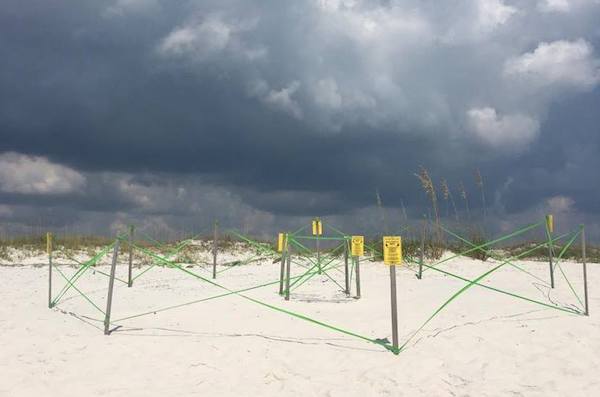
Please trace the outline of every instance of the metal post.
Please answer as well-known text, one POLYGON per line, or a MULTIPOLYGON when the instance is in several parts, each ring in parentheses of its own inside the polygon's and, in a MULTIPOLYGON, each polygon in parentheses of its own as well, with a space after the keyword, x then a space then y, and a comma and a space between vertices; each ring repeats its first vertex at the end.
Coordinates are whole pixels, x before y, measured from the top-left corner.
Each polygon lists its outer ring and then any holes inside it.
POLYGON ((397 308, 397 303, 396 280, 396 265, 390 265, 390 283, 391 299, 392 331, 392 335, 393 347, 398 350, 398 331, 397 308))
POLYGON ((350 294, 350 288, 349 269, 349 265, 348 261, 349 257, 349 251, 348 242, 349 241, 345 240, 344 258, 345 274, 345 292, 348 297, 350 294))
POLYGON ((285 300, 288 301, 290 300, 290 283, 291 257, 291 253, 287 251, 287 256, 286 261, 287 259, 286 268, 286 285, 285 296, 285 300))
POLYGON ((115 243, 113 254, 110 274, 108 291, 107 304, 105 315, 104 326, 104 334, 109 336, 110 332, 110 320, 112 303, 113 291, 117 261, 119 250, 119 245, 120 241, 117 239, 115 243))
POLYGON ((280 272, 279 295, 283 295, 284 290, 283 289, 284 285, 285 271, 286 263, 287 241, 287 233, 284 237, 281 260, 280 271, 280 272))
POLYGON ((583 265, 583 269, 584 291, 585 315, 589 317, 588 289, 587 280, 586 250, 586 245, 585 230, 582 224, 581 237, 582 261, 583 265))
POLYGON ((355 257, 355 269, 356 275, 355 273, 356 281, 356 297, 358 300, 361 296, 360 279, 360 261, 359 256, 355 257))
POLYGON ((553 258, 553 243, 551 231, 547 230, 548 238, 548 247, 549 265, 551 288, 554 288, 555 284, 554 283, 554 279, 553 258))
POLYGON ((46 238, 47 242, 47 246, 49 265, 49 273, 48 296, 48 307, 51 308, 53 307, 52 298, 52 276, 53 268, 52 253, 53 249, 52 244, 52 235, 51 233, 47 233, 46 238))
POLYGON ((425 232, 426 224, 423 220, 421 236, 420 257, 419 266, 419 270, 417 278, 422 280, 423 263, 424 265, 425 255, 425 232))
POLYGON ((218 221, 215 221, 214 226, 213 247, 213 273, 212 278, 216 280, 216 274, 217 258, 218 238, 218 221))
POLYGON ((316 238, 316 242, 317 260, 318 270, 318 274, 322 274, 322 271, 320 257, 320 242, 319 235, 317 234, 316 238))
POLYGON ((132 277, 133 252, 133 242, 134 226, 130 224, 129 228, 128 249, 129 247, 128 269, 128 287, 132 287, 133 280, 132 277))

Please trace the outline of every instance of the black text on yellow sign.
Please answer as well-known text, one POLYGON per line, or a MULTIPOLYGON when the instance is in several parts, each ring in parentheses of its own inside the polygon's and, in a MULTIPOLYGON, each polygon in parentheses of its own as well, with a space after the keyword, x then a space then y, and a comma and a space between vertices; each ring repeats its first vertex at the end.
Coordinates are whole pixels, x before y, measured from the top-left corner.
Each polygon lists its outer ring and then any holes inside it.
POLYGON ((316 236, 319 236, 323 234, 323 229, 321 220, 317 219, 314 219, 312 222, 312 234, 316 236))
POLYGON ((384 263, 388 265, 398 265, 402 263, 402 251, 401 236, 383 236, 383 243, 384 263))
POLYGON ((547 228, 550 233, 553 233, 554 229, 553 215, 550 214, 546 216, 546 218, 547 228))
POLYGON ((351 250, 352 256, 358 257, 364 255, 364 236, 352 236, 351 239, 351 250))

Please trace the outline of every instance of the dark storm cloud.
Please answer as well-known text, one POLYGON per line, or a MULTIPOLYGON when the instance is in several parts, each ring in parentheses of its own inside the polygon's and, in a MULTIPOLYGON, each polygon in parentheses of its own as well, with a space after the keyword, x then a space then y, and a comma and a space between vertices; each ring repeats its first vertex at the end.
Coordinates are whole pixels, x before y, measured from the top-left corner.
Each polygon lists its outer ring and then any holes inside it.
MULTIPOLYGON (((42 156, 77 171, 86 178, 85 188, 57 195, 2 191, 0 203, 9 206, 48 207, 93 213, 111 212, 139 216, 182 216, 199 213, 197 207, 211 190, 219 193, 207 201, 204 218, 223 211, 232 214, 282 214, 294 216, 348 213, 372 205, 378 188, 387 207, 407 206, 410 216, 420 216, 425 198, 414 175, 420 165, 429 168, 437 183, 446 177, 456 197, 461 180, 473 196, 478 195, 472 172, 478 167, 484 177, 488 203, 498 214, 525 212, 554 196, 567 196, 581 212, 598 213, 597 155, 600 144, 597 105, 600 97, 598 67, 600 39, 595 23, 600 15, 599 6, 583 0, 573 1, 569 11, 548 9, 547 3, 491 0, 466 1, 447 6, 434 2, 323 1, 287 2, 130 0, 98 2, 2 2, 0 16, 0 151, 42 156), (566 56, 569 74, 560 69, 546 73, 546 62, 554 56, 566 56)), ((470 205, 476 210, 482 203, 474 197, 470 205)))

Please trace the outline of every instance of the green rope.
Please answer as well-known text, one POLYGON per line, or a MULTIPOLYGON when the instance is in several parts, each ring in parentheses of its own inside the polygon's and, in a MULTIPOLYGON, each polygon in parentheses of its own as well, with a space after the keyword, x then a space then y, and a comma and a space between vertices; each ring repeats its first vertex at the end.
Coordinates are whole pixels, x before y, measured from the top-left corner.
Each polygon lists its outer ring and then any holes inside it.
MULTIPOLYGON (((62 253, 69 259, 77 263, 78 265, 82 266, 86 263, 80 261, 69 255, 64 252, 62 253)), ((94 272, 98 273, 107 277, 110 277, 110 275, 96 268, 94 268, 94 272)), ((121 279, 117 277, 114 279, 125 284, 128 284, 128 282, 121 279)))
POLYGON ((539 222, 537 223, 528 225, 509 234, 498 238, 494 240, 486 242, 482 244, 439 261, 436 263, 423 270, 423 272, 430 270, 431 267, 436 267, 443 263, 444 263, 456 258, 481 249, 482 248, 501 242, 522 234, 539 226, 543 223, 539 222))
MULTIPOLYGON (((325 268, 332 262, 337 259, 334 256, 330 261, 324 264, 321 264, 323 268, 321 270, 322 274, 323 274, 336 284, 343 290, 346 290, 326 272, 324 268, 325 268)), ((308 271, 310 272, 314 268, 319 266, 319 264, 315 262, 310 258, 305 258, 310 262, 314 264, 308 271)), ((295 289, 303 284, 311 278, 315 276, 312 274, 303 281, 298 284, 295 289)), ((294 238, 289 241, 293 244, 298 244, 301 246, 294 238)), ((290 284, 290 289, 297 283, 301 280, 297 279, 291 286, 290 284)), ((334 252, 341 247, 338 247, 331 252, 334 252)), ((304 249, 308 250, 307 248, 303 247, 304 249)), ((340 246, 343 247, 343 244, 340 246)))
POLYGON ((52 302, 53 306, 57 304, 64 295, 71 287, 91 266, 95 264, 110 251, 110 249, 114 247, 115 241, 113 243, 105 247, 101 251, 79 268, 73 276, 68 280, 68 284, 63 287, 56 297, 52 302))
MULTIPOLYGON (((165 255, 168 257, 178 254, 181 250, 191 243, 193 240, 189 239, 191 240, 185 240, 181 242, 169 252, 165 255)), ((155 261, 154 263, 147 268, 142 271, 132 278, 132 282, 156 266, 158 265, 155 261)), ((133 248, 137 248, 138 246, 133 243, 129 244, 133 248)))
POLYGON ((275 306, 261 301, 243 294, 231 290, 213 281, 193 272, 163 258, 147 250, 146 254, 154 257, 154 258, 163 262, 169 266, 176 268, 211 285, 224 290, 247 300, 257 304, 271 309, 324 327, 351 336, 379 345, 397 354, 399 350, 396 349, 388 343, 386 343, 381 340, 369 338, 365 336, 319 321, 301 314, 275 306))
MULTIPOLYGON (((466 285, 460 289, 455 293, 436 310, 402 345, 399 350, 402 351, 407 344, 438 314, 456 298, 474 285, 484 286, 478 283, 481 280, 502 267, 509 262, 505 261, 487 271, 478 277, 472 280, 468 280, 466 285)), ((532 249, 513 257, 509 258, 509 260, 514 260, 526 255, 544 245, 545 243, 532 249)), ((568 311, 570 310, 564 308, 552 307, 559 310, 568 311)), ((440 271, 432 266, 424 265, 428 268, 440 271)), ((573 315, 579 312, 572 311, 573 315)), ((520 298, 529 300, 528 298, 520 297, 520 298)), ((550 305, 546 305, 544 306, 553 307, 550 305)), ((501 290, 496 291, 501 293, 501 290)))
POLYGON ((244 236, 236 231, 232 229, 232 230, 228 231, 233 234, 237 237, 256 248, 259 252, 263 252, 264 253, 266 251, 273 254, 277 255, 279 253, 272 249, 270 245, 264 243, 263 242, 264 246, 257 242, 252 240, 249 238, 244 236))
MULTIPOLYGON (((279 284, 279 280, 263 284, 229 292, 195 300, 193 301, 154 310, 114 320, 115 324, 117 322, 152 314, 190 305, 207 301, 236 294, 279 284)), ((302 276, 294 276, 296 277, 291 277, 291 279, 295 279, 302 276)))
POLYGON ((570 289, 579 302, 582 308, 584 307, 584 303, 583 302, 573 287, 563 270, 561 265, 560 264, 562 257, 566 251, 573 243, 579 235, 581 231, 577 231, 574 235, 563 248, 560 253, 557 259, 556 263, 562 275, 566 281, 570 289))
MULTIPOLYGON (((477 246, 470 241, 451 231, 447 229, 442 225, 440 224, 440 228, 452 236, 473 247, 477 246)), ((537 276, 515 264, 511 262, 507 263, 513 267, 525 273, 543 283, 547 285, 547 281, 537 276)), ((485 253, 494 259, 499 260, 503 259, 497 255, 495 255, 489 250, 482 249, 485 253)))
MULTIPOLYGON (((70 286, 74 289, 86 300, 95 308, 99 311, 105 316, 105 312, 101 309, 86 295, 73 284, 70 281, 58 267, 54 268, 65 280, 70 286)), ((55 306, 55 304, 52 305, 55 306)))

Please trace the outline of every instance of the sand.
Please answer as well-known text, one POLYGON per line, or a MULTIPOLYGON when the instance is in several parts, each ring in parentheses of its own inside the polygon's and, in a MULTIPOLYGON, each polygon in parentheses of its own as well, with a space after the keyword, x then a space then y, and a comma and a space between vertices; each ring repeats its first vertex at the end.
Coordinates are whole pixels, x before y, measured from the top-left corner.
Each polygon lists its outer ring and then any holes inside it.
MULTIPOLYGON (((454 300, 417 334, 398 356, 379 346, 281 313, 234 295, 121 321, 109 337, 102 334, 102 314, 72 290, 53 310, 47 307, 47 268, 31 265, 2 267, 0 271, 2 304, 0 308, 0 396, 8 396, 306 396, 565 396, 591 396, 600 394, 600 271, 597 264, 588 265, 591 316, 573 315, 474 286, 454 300)), ((348 298, 328 277, 316 276, 293 293, 287 303, 277 294, 277 285, 246 292, 248 296, 372 338, 391 338, 388 267, 379 262, 362 262, 362 299, 348 298)), ((222 293, 220 289, 175 269, 154 268, 138 279, 132 288, 117 282, 114 293, 113 320, 222 293)), ((399 330, 401 342, 407 340, 435 310, 466 283, 429 270, 421 281, 416 279, 413 271, 403 266, 398 269, 399 330)), ((548 265, 542 262, 518 261, 542 282, 507 265, 481 282, 561 307, 580 306, 559 272, 556 290, 547 288, 548 265)), ((278 280, 279 265, 268 260, 234 268, 219 273, 217 281, 229 289, 239 289, 278 280)), ((106 304, 108 279, 90 270, 77 285, 103 310, 106 304)), ((475 278, 498 263, 458 258, 440 267, 468 278, 475 278)), ((565 261, 562 266, 577 292, 582 296, 581 264, 565 261)), ((210 268, 195 266, 187 269, 207 277, 210 268)), ((126 265, 120 262, 117 277, 126 278, 126 265)), ((332 270, 331 276, 343 285, 343 274, 332 270)), ((76 269, 64 265, 61 269, 71 275, 76 269)), ((55 273, 56 288, 63 284, 55 273)), ((103 265, 98 269, 108 273, 110 267, 103 265)))

